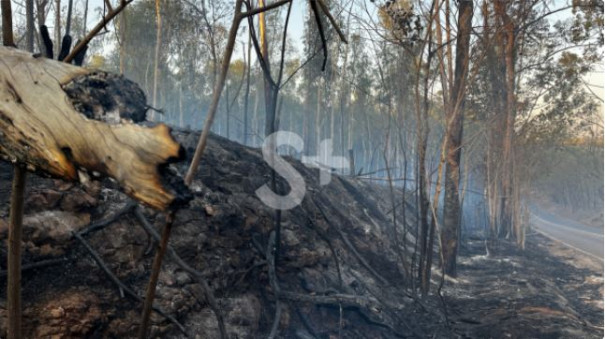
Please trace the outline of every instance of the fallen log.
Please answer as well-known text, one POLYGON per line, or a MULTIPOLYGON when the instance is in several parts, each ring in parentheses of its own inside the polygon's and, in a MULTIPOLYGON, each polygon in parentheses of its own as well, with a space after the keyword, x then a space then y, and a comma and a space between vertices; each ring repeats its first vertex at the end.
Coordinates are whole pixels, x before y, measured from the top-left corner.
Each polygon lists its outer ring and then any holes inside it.
POLYGON ((5 160, 25 164, 28 170, 71 181, 84 180, 91 175, 96 178, 106 176, 115 179, 126 194, 155 209, 162 210, 182 204, 191 198, 180 177, 168 171, 168 164, 184 159, 184 149, 172 138, 170 128, 162 123, 150 128, 133 123, 144 120, 147 109, 144 93, 136 84, 120 76, 102 72, 97 72, 44 58, 11 48, 0 47, 0 152, 5 160))

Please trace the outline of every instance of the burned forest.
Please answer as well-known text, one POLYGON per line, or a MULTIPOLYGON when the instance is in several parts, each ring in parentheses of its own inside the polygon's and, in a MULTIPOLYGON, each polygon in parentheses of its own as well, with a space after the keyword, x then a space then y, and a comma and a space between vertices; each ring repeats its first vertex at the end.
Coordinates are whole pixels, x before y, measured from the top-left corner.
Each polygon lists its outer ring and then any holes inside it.
POLYGON ((604 29, 602 0, 216 0, 4 0, 0 1, 0 338, 283 338, 306 339, 375 338, 602 338, 604 334, 604 29))

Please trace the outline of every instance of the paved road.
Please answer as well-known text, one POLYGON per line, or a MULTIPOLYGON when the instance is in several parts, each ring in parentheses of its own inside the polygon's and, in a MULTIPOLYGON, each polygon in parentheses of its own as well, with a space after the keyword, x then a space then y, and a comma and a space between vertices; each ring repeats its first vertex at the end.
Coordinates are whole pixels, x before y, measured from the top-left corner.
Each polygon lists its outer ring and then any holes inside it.
POLYGON ((604 257, 604 233, 603 227, 591 227, 578 222, 560 217, 541 210, 534 206, 532 207, 531 218, 532 226, 538 231, 565 244, 566 245, 602 261, 604 257))

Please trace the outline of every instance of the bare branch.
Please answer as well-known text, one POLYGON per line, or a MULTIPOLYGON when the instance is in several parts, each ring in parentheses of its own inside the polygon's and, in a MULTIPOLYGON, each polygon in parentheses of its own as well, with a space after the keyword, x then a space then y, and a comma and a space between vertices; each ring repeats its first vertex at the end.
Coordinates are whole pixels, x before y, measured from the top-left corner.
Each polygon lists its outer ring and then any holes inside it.
POLYGON ((104 0, 106 5, 110 12, 113 11, 113 8, 111 4, 110 0, 104 0))
POLYGON ((342 42, 347 43, 348 43, 346 37, 340 28, 338 24, 335 19, 329 11, 328 7, 326 5, 323 0, 316 0, 319 5, 321 9, 328 18, 333 27, 336 31, 340 38, 342 42))
POLYGON ((110 10, 94 28, 89 32, 87 36, 80 41, 63 61, 69 63, 74 59, 79 52, 86 48, 88 44, 107 24, 110 21, 126 8, 125 7, 134 0, 122 0, 119 6, 113 10, 110 10))
POLYGON ((324 58, 322 66, 322 71, 325 71, 326 63, 327 65, 328 54, 327 43, 323 27, 317 6, 316 0, 311 0, 310 3, 311 8, 314 15, 314 16, 321 40, 324 58))
MULTIPOLYGON (((142 303, 144 302, 143 298, 141 297, 134 291, 127 286, 114 275, 101 258, 79 233, 73 232, 72 234, 84 247, 92 257, 99 267, 103 270, 113 283, 117 285, 118 287, 136 300, 142 303)), ((159 314, 167 319, 172 323, 177 326, 181 332, 187 336, 188 335, 184 326, 180 323, 172 316, 168 314, 160 308, 154 306, 153 309, 159 314)))
POLYGON ((246 2, 248 9, 247 11, 240 14, 241 18, 251 17, 258 14, 277 8, 293 1, 291 0, 281 0, 266 6, 260 8, 250 9, 249 7, 250 3, 246 2))

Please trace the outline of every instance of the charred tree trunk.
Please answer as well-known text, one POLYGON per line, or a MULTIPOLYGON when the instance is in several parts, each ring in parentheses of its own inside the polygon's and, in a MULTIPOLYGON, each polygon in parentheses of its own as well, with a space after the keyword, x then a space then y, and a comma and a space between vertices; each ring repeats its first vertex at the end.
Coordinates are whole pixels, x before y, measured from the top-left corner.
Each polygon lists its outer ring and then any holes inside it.
POLYGON ((492 16, 492 10, 487 1, 482 4, 482 14, 484 18, 484 24, 485 28, 483 37, 485 41, 494 41, 488 46, 487 55, 487 62, 489 66, 490 99, 494 107, 494 111, 493 116, 489 117, 493 120, 489 127, 490 134, 488 138, 488 147, 486 157, 486 164, 487 180, 486 184, 487 192, 487 205, 489 213, 490 239, 490 248, 495 246, 502 232, 503 228, 501 224, 502 204, 501 199, 502 169, 500 165, 502 158, 502 141, 504 138, 503 133, 506 129, 505 120, 505 114, 506 86, 504 81, 505 73, 505 66, 503 60, 502 53, 498 51, 503 44, 501 30, 496 22, 490 19, 492 16))
POLYGON ((509 234, 514 234, 515 195, 514 164, 514 124, 516 117, 515 78, 515 28, 513 22, 507 13, 503 10, 502 17, 506 35, 506 41, 504 51, 504 59, 506 67, 506 121, 506 130, 503 145, 504 159, 503 196, 504 200, 503 209, 503 224, 508 230, 509 234))
POLYGON ((515 25, 506 10, 510 2, 502 1, 494 1, 493 6, 498 29, 495 38, 499 51, 496 56, 497 60, 497 83, 493 89, 497 103, 499 117, 497 123, 501 131, 496 134, 497 138, 494 142, 497 148, 497 155, 501 160, 497 184, 500 191, 497 206, 498 216, 497 220, 499 231, 497 236, 502 237, 514 235, 514 210, 515 206, 514 197, 515 184, 514 177, 514 123, 516 116, 515 81, 515 25))
POLYGON ((446 120, 448 124, 446 131, 446 143, 447 147, 445 177, 445 195, 444 200, 443 223, 442 245, 445 273, 452 276, 456 276, 456 256, 458 247, 461 209, 459 194, 461 145, 462 147, 464 98, 466 77, 468 72, 470 37, 472 26, 473 2, 468 0, 464 0, 459 2, 458 33, 457 38, 455 76, 450 100, 452 109, 447 110, 448 115, 446 120))
MULTIPOLYGON (((429 226, 427 214, 431 208, 429 198, 428 187, 425 187, 421 193, 421 201, 424 194, 425 202, 422 202, 421 211, 422 224, 421 251, 419 271, 421 286, 421 294, 426 295, 430 287, 430 280, 432 264, 432 254, 434 241, 435 225, 433 221, 429 226)), ((422 148, 419 152, 419 159, 421 171, 420 174, 420 180, 427 186, 431 177, 427 177, 425 168, 427 143, 429 130, 428 123, 429 110, 430 106, 429 97, 429 81, 430 67, 434 52, 432 49, 432 22, 428 29, 428 41, 427 60, 425 65, 423 102, 424 104, 422 122, 423 137, 422 148)), ((433 6, 431 9, 431 17, 433 10, 433 6)))
MULTIPOLYGON (((419 191, 418 202, 420 214, 418 218, 420 229, 419 237, 420 251, 418 270, 418 277, 421 283, 421 291, 428 291, 430 283, 430 273, 432 262, 432 255, 427 254, 433 250, 433 240, 430 236, 435 232, 430 232, 430 228, 428 220, 428 213, 430 208, 429 193, 428 193, 430 177, 427 177, 426 162, 426 157, 429 129, 428 118, 430 105, 429 96, 430 65, 435 52, 432 48, 432 19, 430 25, 429 23, 426 35, 428 42, 426 45, 427 49, 427 59, 425 63, 418 61, 416 67, 416 78, 415 91, 417 130, 417 151, 418 159, 417 186, 419 191), (420 86, 420 82, 421 74, 423 77, 423 89, 422 106, 421 108, 420 86)), ((432 18, 435 10, 435 2, 433 2, 428 16, 432 18)))
MULTIPOLYGON (((265 136, 269 136, 276 131, 275 121, 276 122, 277 97, 278 95, 277 90, 268 76, 271 72, 270 61, 268 49, 268 43, 266 33, 266 25, 264 12, 259 14, 259 30, 260 36, 259 38, 261 51, 261 55, 264 61, 266 69, 266 73, 264 79, 265 109, 265 136)), ((264 0, 259 0, 259 8, 265 7, 264 0)))
MULTIPOLYGON (((7 334, 7 338, 12 339, 18 339, 22 337, 21 331, 22 319, 21 286, 21 252, 22 226, 24 207, 24 193, 25 187, 26 171, 22 163, 18 163, 14 162, 14 170, 13 183, 11 192, 8 239, 7 272, 8 270, 7 285, 7 320, 8 324, 7 334)), ((2 12, 3 42, 5 46, 15 46, 13 33, 12 20, 12 10, 10 1, 3 1, 1 5, 2 12)), ((28 37, 27 44, 30 51, 33 51, 33 4, 29 0, 27 6, 27 27, 30 31, 27 32, 28 37)))
POLYGON ((34 25, 34 0, 27 0, 26 3, 26 45, 28 51, 33 52, 34 48, 34 32, 35 34, 34 25))
POLYGON ((126 70, 126 46, 127 24, 127 12, 123 11, 120 15, 119 26, 119 34, 120 38, 119 51, 119 68, 120 74, 124 74, 126 70))
POLYGON ((55 48, 54 55, 59 55, 61 47, 60 45, 61 37, 61 0, 55 0, 55 19, 54 23, 55 27, 54 26, 55 38, 55 48))
POLYGON ((418 272, 420 279, 425 266, 427 247, 427 240, 429 228, 428 217, 429 203, 427 191, 426 154, 428 134, 428 125, 426 117, 422 117, 423 113, 418 112, 417 117, 417 170, 416 183, 418 191, 419 217, 418 215, 419 233, 419 240, 420 250, 418 272))
POLYGON ((20 164, 14 164, 14 170, 13 183, 11 195, 11 200, 8 241, 7 286, 7 313, 8 323, 7 338, 12 339, 21 338, 22 313, 21 290, 21 259, 22 225, 24 206, 24 196, 26 173, 24 166, 20 164))
MULTIPOLYGON (((154 65, 154 73, 152 95, 152 106, 157 109, 158 99, 159 65, 160 59, 160 55, 162 39, 162 29, 161 6, 161 0, 155 0, 156 22, 156 40, 155 44, 154 65)), ((151 120, 154 121, 155 119, 155 114, 153 111, 151 114, 151 120)))
POLYGON ((83 22, 81 35, 84 36, 86 35, 86 31, 87 27, 86 26, 88 14, 88 10, 89 0, 85 0, 84 7, 83 22))
POLYGON ((249 35, 247 50, 247 54, 245 51, 244 55, 246 58, 245 62, 246 64, 246 85, 244 99, 244 127, 243 144, 248 146, 248 136, 250 135, 249 116, 249 102, 250 86, 251 64, 251 53, 252 45, 251 38, 249 35))

